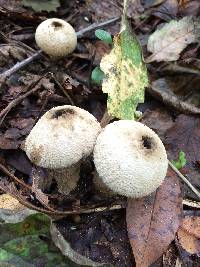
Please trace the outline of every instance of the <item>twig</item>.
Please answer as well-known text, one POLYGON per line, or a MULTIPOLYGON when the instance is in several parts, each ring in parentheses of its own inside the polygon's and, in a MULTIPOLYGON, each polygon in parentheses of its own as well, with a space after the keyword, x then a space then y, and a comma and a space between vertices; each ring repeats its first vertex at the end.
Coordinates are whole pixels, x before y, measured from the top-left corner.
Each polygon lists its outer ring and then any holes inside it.
POLYGON ((6 191, 5 188, 0 187, 0 188, 3 192, 8 193, 12 196, 16 198, 20 203, 28 208, 42 212, 48 214, 52 216, 60 216, 62 217, 67 215, 86 214, 97 212, 101 212, 105 211, 114 210, 124 209, 126 207, 121 204, 114 204, 113 206, 109 207, 99 207, 89 208, 83 207, 78 210, 64 211, 59 211, 52 209, 51 210, 40 207, 38 207, 26 200, 21 196, 13 183, 12 184, 12 190, 11 191, 8 187, 6 191))
MULTIPOLYGON (((38 51, 29 57, 22 61, 17 63, 12 67, 8 70, 0 74, 0 81, 1 83, 5 81, 8 77, 21 69, 27 65, 35 60, 40 58, 41 57, 43 53, 42 50, 40 50, 38 51)), ((91 25, 81 30, 76 33, 77 37, 78 38, 84 37, 83 36, 84 34, 92 31, 99 28, 106 27, 109 25, 114 23, 115 22, 120 20, 120 17, 116 17, 118 18, 113 18, 104 22, 100 23, 94 23, 91 25)))
POLYGON ((52 77, 54 81, 58 86, 59 88, 67 98, 69 102, 71 105, 75 105, 74 102, 70 96, 63 87, 53 74, 51 74, 52 77))
POLYGON ((106 27, 120 20, 120 17, 115 17, 117 18, 113 18, 104 22, 98 23, 94 23, 91 25, 81 30, 76 33, 77 34, 77 38, 79 38, 83 37, 83 35, 87 33, 95 30, 101 28, 106 27))
POLYGON ((27 91, 25 94, 21 95, 17 98, 11 101, 7 106, 7 107, 0 112, 0 127, 3 122, 6 116, 13 107, 14 107, 24 99, 28 96, 40 89, 41 88, 36 86, 40 81, 41 80, 48 75, 50 74, 47 74, 41 77, 35 82, 33 82, 29 87, 28 85, 28 89, 32 87, 33 87, 32 89, 27 91))
POLYGON ((11 75, 19 70, 33 61, 40 58, 42 54, 42 51, 40 50, 38 51, 29 57, 22 61, 17 63, 12 67, 8 70, 4 72, 1 74, 0 75, 0 82, 4 82, 7 77, 11 76, 11 75))
POLYGON ((30 190, 31 190, 31 186, 29 185, 28 185, 11 173, 10 172, 4 165, 0 164, 0 170, 6 175, 14 181, 23 186, 24 187, 25 187, 30 190))
POLYGON ((52 93, 55 91, 48 91, 48 92, 44 101, 38 115, 36 120, 35 121, 33 126, 37 123, 40 117, 42 116, 43 112, 47 105, 49 100, 50 96, 54 94, 52 93))
POLYGON ((173 164, 168 160, 168 162, 170 166, 183 181, 193 192, 200 200, 200 193, 188 180, 173 164))
POLYGON ((188 199, 184 199, 182 202, 183 205, 186 205, 193 208, 197 208, 200 209, 200 202, 198 202, 188 199))

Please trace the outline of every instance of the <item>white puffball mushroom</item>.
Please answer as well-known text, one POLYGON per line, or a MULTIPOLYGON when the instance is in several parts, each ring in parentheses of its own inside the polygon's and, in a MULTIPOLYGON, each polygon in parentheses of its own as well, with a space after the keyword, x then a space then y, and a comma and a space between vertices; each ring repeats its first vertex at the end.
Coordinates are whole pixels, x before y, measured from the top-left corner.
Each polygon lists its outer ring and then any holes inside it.
POLYGON ((102 183, 110 189, 118 194, 132 198, 138 198, 149 195, 159 187, 166 176, 168 165, 167 155, 163 144, 157 134, 148 127, 139 122, 128 120, 120 120, 107 125, 98 136, 94 149, 94 160, 95 166, 100 178, 102 179, 102 183))
POLYGON ((65 105, 53 108, 46 112, 39 120, 33 128, 27 138, 24 145, 24 149, 29 159, 36 165, 45 168, 49 170, 49 176, 55 178, 57 182, 59 191, 64 194, 68 194, 75 187, 79 177, 80 163, 82 159, 90 155, 92 152, 98 135, 101 130, 101 126, 94 116, 85 110, 82 109, 75 106, 65 105))
POLYGON ((74 29, 70 24, 65 21, 61 19, 53 18, 43 21, 37 28, 35 34, 35 39, 37 44, 40 49, 48 55, 53 58, 58 58, 63 57, 69 54, 75 50, 77 43, 77 38, 76 33, 74 29))

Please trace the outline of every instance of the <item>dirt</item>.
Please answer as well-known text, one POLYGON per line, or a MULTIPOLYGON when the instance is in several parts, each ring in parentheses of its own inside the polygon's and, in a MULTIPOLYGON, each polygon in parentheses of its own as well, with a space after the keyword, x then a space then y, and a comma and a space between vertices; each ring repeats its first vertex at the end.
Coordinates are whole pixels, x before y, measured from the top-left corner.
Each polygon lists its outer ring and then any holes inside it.
POLYGON ((134 259, 131 253, 131 249, 130 245, 127 241, 128 237, 126 229, 125 214, 125 210, 119 211, 112 211, 89 214, 89 215, 80 215, 80 220, 77 224, 74 217, 68 217, 67 219, 61 220, 56 222, 56 225, 65 238, 71 245, 74 250, 96 262, 113 264, 113 266, 120 267, 132 267, 134 264, 134 259))

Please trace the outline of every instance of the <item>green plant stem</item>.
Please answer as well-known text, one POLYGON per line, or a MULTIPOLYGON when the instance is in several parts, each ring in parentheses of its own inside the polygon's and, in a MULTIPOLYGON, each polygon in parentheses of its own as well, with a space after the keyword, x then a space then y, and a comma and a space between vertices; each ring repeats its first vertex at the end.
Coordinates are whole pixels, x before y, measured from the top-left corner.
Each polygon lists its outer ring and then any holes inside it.
POLYGON ((200 193, 188 180, 173 164, 168 160, 169 165, 176 173, 182 180, 192 191, 200 200, 200 193))

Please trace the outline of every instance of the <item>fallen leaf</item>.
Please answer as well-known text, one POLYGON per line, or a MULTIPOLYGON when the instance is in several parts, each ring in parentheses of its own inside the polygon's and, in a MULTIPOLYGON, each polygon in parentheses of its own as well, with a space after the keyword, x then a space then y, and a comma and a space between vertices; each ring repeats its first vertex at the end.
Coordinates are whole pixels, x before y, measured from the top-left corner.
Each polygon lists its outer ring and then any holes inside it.
POLYGON ((165 24, 162 28, 155 31, 149 38, 147 47, 149 51, 154 53, 146 59, 146 62, 159 61, 157 62, 164 61, 174 61, 179 59, 180 54, 187 45, 192 43, 196 41, 195 32, 195 24, 192 17, 185 17, 178 21, 173 20, 165 24))
POLYGON ((200 252, 200 217, 194 216, 187 216, 183 219, 182 224, 177 233, 179 243, 188 253, 195 254, 199 254, 200 252))
POLYGON ((103 42, 98 40, 99 41, 96 41, 94 45, 95 45, 95 51, 96 53, 95 54, 94 63, 92 64, 97 65, 99 64, 101 60, 104 55, 109 53, 110 51, 110 49, 109 45, 103 42))
MULTIPOLYGON (((22 219, 24 216, 24 212, 21 218, 18 213, 18 222, 15 217, 15 223, 11 222, 7 223, 2 221, 4 220, 5 216, 2 217, 2 213, 0 211, 0 220, 1 218, 0 229, 1 234, 0 241, 0 265, 3 266, 3 264, 8 262, 15 265, 11 266, 25 266, 29 267, 40 266, 47 266, 52 267, 56 266, 61 267, 67 267, 72 266, 68 260, 64 257, 62 255, 52 242, 50 234, 50 229, 51 219, 47 215, 40 213, 32 212, 27 213, 28 216, 22 219)), ((13 213, 10 213, 12 217, 13 217, 13 213)))
MULTIPOLYGON (((111 18, 116 17, 120 17, 121 15, 121 11, 119 8, 119 6, 106 0, 100 0, 102 1, 97 0, 93 0, 91 1, 85 1, 86 9, 89 10, 90 10, 91 14, 95 14, 95 16, 93 16, 94 22, 97 21, 105 21, 111 18), (98 13, 97 11, 98 9, 98 13)), ((109 26, 109 32, 114 35, 115 34, 119 32, 119 23, 115 23, 114 25, 109 26)))
POLYGON ((154 7, 159 5, 163 3, 164 2, 166 1, 164 0, 147 0, 147 2, 146 0, 144 4, 145 8, 147 8, 154 7))
MULTIPOLYGON (((188 116, 181 113, 176 119, 171 128, 167 131, 166 136, 164 140, 165 147, 166 147, 169 159, 171 160, 175 159, 180 151, 186 152, 185 153, 187 161, 186 165, 184 168, 184 173, 186 173, 190 182, 199 189, 199 179, 200 169, 198 166, 198 162, 200 159, 200 153, 199 155, 200 147, 200 120, 198 117, 188 116)), ((187 196, 191 197, 198 200, 196 196, 185 186, 184 186, 186 193, 187 191, 187 196)))
POLYGON ((191 1, 186 1, 185 4, 179 7, 179 11, 180 15, 185 16, 190 16, 190 15, 194 16, 198 16, 199 10, 200 8, 200 4, 199 0, 189 0, 191 1))
POLYGON ((0 209, 16 210, 20 210, 21 209, 25 207, 21 204, 19 202, 17 199, 8 194, 4 194, 0 195, 0 209))
POLYGON ((182 199, 180 195, 181 191, 180 192, 179 180, 176 174, 170 169, 162 185, 158 188, 156 192, 149 196, 139 199, 129 199, 128 202, 126 219, 129 238, 131 244, 137 267, 148 267, 160 257, 165 251, 174 238, 181 220, 182 204, 182 199))
POLYGON ((153 82, 152 83, 151 88, 148 88, 148 92, 163 102, 168 106, 171 106, 177 110, 178 110, 185 113, 200 114, 200 107, 199 103, 200 99, 199 88, 199 83, 200 79, 197 78, 199 77, 194 77, 186 75, 183 78, 183 75, 178 75, 177 74, 176 79, 169 77, 161 78, 153 82), (178 92, 175 91, 178 90, 178 92), (189 97, 186 96, 189 95, 189 97))
POLYGON ((152 111, 148 110, 146 110, 143 114, 143 118, 142 116, 141 122, 149 127, 158 134, 161 139, 162 140, 164 141, 167 130, 171 128, 173 124, 173 121, 171 116, 166 110, 161 107, 162 108, 153 109, 152 111))
POLYGON ((36 211, 32 210, 29 209, 24 206, 24 209, 16 210, 13 211, 13 210, 0 209, 0 220, 2 224, 5 223, 17 223, 21 222, 27 217, 32 214, 38 213, 36 211))
POLYGON ((176 0, 165 0, 167 1, 163 1, 163 3, 159 6, 158 6, 153 14, 153 15, 162 19, 168 22, 169 21, 173 18, 171 17, 176 17, 178 10, 178 1, 176 0))
POLYGON ((20 61, 27 57, 27 54, 30 55, 24 48, 19 46, 20 45, 13 45, 12 43, 10 44, 6 44, 1 46, 0 49, 0 66, 3 67, 7 65, 12 62, 13 65, 13 59, 20 61))
POLYGON ((59 248, 63 255, 67 256, 70 259, 77 264, 79 264, 82 266, 84 265, 94 267, 98 266, 107 267, 114 267, 114 266, 100 263, 93 261, 90 259, 80 254, 73 249, 72 248, 69 242, 65 240, 63 236, 54 223, 52 223, 51 226, 50 230, 52 238, 52 239, 57 247, 59 248))
POLYGON ((2 135, 0 133, 0 149, 17 149, 20 145, 20 141, 15 140, 7 138, 6 138, 2 135))
POLYGON ((60 1, 58 0, 47 0, 49 1, 43 0, 23 0, 22 3, 25 7, 31 7, 34 11, 38 12, 45 11, 49 12, 53 11, 57 11, 57 8, 60 7, 60 1))
POLYGON ((20 130, 16 128, 9 128, 9 130, 8 128, 4 134, 4 138, 9 139, 17 140, 18 139, 21 137, 20 130))
POLYGON ((11 118, 13 119, 9 120, 9 124, 13 127, 15 127, 22 130, 23 129, 29 127, 33 127, 33 125, 35 121, 33 118, 11 118))
POLYGON ((136 111, 137 105, 144 102, 144 90, 148 83, 148 79, 147 74, 146 67, 143 60, 141 48, 136 36, 132 33, 126 17, 125 10, 124 12, 122 22, 121 31, 114 39, 113 48, 110 53, 102 58, 100 65, 100 67, 105 74, 105 77, 102 84, 102 88, 103 92, 108 94, 108 99, 107 104, 108 112, 114 117, 122 119, 133 119, 139 115, 136 111))
POLYGON ((12 153, 6 153, 5 157, 6 161, 6 165, 7 164, 13 167, 17 170, 24 174, 29 175, 31 174, 32 166, 31 162, 30 161, 26 155, 22 150, 13 150, 12 153))

